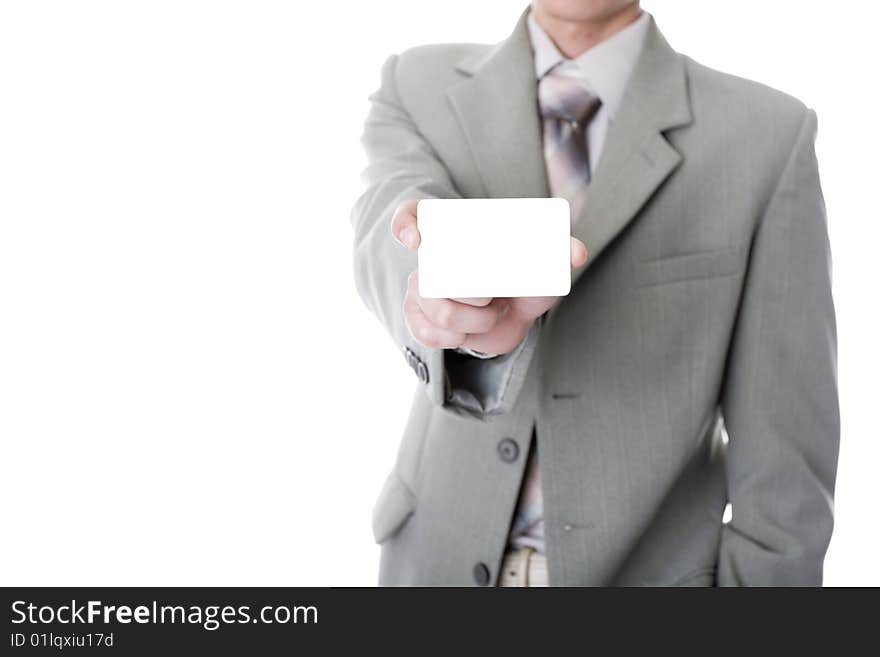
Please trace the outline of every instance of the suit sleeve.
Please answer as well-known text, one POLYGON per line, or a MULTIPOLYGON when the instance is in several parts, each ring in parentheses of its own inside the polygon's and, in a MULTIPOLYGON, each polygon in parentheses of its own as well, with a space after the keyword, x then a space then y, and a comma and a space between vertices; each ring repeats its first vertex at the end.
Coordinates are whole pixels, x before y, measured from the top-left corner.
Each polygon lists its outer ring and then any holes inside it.
POLYGON ((723 586, 816 586, 822 583, 822 568, 833 525, 832 511, 839 442, 839 418, 836 373, 836 331, 831 289, 830 256, 825 211, 814 148, 816 114, 807 109, 792 151, 753 238, 750 261, 722 394, 722 409, 729 436, 726 464, 732 520, 723 528, 719 559, 718 583, 723 586))
POLYGON ((503 413, 511 408, 520 388, 536 342, 536 326, 516 351, 502 357, 484 360, 450 351, 425 348, 411 336, 405 323, 402 308, 409 273, 417 269, 417 256, 396 243, 391 236, 390 221, 395 210, 403 201, 430 198, 455 198, 460 196, 445 166, 414 124, 397 93, 396 76, 397 57, 393 56, 383 66, 381 88, 370 97, 370 107, 362 138, 368 162, 362 176, 366 189, 356 203, 351 216, 354 233, 354 263, 356 286, 365 304, 385 326, 420 379, 433 403, 452 412, 482 419, 494 414, 503 413))

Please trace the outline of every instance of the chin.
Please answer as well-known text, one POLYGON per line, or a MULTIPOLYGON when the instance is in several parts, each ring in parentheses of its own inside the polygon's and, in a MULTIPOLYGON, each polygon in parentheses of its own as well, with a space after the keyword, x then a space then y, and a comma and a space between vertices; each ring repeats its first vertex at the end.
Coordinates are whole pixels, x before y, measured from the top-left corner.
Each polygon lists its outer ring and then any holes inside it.
POLYGON ((638 0, 533 0, 533 6, 542 12, 559 20, 579 22, 585 22, 605 19, 632 5, 638 5, 638 0))

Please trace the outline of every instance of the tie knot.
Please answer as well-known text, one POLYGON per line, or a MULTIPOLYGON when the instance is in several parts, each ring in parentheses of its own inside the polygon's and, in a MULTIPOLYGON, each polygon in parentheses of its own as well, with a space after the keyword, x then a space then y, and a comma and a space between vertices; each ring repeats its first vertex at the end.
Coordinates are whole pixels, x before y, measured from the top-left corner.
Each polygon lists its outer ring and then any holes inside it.
POLYGON ((587 125, 601 105, 601 100, 587 89, 578 79, 557 73, 551 72, 541 78, 538 87, 538 97, 541 114, 544 119, 555 119, 577 124, 582 127, 587 125))

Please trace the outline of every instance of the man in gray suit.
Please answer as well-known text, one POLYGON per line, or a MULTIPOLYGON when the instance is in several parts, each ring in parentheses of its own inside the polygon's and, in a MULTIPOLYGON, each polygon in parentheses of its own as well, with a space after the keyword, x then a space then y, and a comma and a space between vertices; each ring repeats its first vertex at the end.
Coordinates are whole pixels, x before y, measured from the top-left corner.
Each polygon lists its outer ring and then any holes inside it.
POLYGON ((819 585, 832 526, 832 501, 839 439, 835 327, 825 213, 814 151, 816 115, 794 98, 755 83, 714 71, 672 50, 649 15, 631 0, 534 0, 508 39, 496 46, 450 45, 419 47, 388 59, 366 123, 367 189, 352 212, 358 292, 391 334, 420 380, 397 460, 374 509, 373 530, 382 548, 380 583, 391 585, 819 585), (567 197, 573 210, 572 291, 565 299, 422 299, 416 284, 419 198, 567 197))

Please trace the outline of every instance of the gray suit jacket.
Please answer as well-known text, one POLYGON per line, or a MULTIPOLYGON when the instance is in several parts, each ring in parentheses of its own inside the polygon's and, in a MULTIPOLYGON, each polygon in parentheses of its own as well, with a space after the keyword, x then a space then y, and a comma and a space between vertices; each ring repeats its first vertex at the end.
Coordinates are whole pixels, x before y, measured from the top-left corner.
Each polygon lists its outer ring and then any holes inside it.
POLYGON ((496 578, 532 438, 536 436, 542 471, 549 576, 553 585, 818 585, 832 526, 832 503, 839 435, 836 377, 836 341, 825 212, 814 151, 816 115, 795 99, 759 84, 713 71, 673 51, 652 23, 618 115, 611 127, 575 233, 589 248, 588 264, 574 273, 573 290, 533 329, 518 352, 485 362, 423 347, 407 333, 401 308, 408 273, 417 268, 416 258, 393 242, 388 228, 392 212, 402 200, 431 197, 539 197, 547 195, 532 56, 524 19, 499 46, 446 45, 415 48, 387 61, 365 127, 367 189, 353 210, 356 282, 362 298, 388 329, 420 380, 396 463, 374 508, 373 529, 382 548, 381 584, 469 585, 496 578), (732 504, 732 521, 721 521, 726 503, 732 504))

